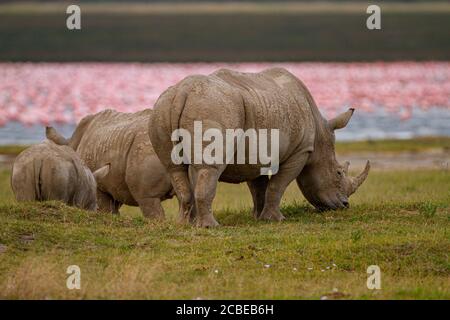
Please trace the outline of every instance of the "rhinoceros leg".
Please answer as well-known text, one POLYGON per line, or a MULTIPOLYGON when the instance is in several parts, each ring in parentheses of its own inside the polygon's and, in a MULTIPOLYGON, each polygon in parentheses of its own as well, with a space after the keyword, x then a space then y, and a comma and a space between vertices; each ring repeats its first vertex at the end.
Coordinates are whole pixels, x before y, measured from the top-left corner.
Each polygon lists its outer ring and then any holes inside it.
POLYGON ((97 189, 97 199, 98 211, 105 212, 107 212, 115 214, 119 214, 119 209, 121 205, 120 203, 116 201, 108 194, 97 189))
MULTIPOLYGON (((181 213, 181 204, 180 208, 179 223, 186 224, 190 224, 188 223, 194 224, 196 220, 196 211, 197 211, 195 203, 195 198, 196 197, 192 196, 191 205, 188 215, 182 215, 181 213)), ((192 165, 190 165, 189 168, 188 173, 188 177, 190 184, 191 195, 195 191, 195 187, 197 182, 198 174, 198 170, 192 165)), ((178 198, 180 205, 181 203, 180 198, 179 200, 178 198)))
MULTIPOLYGON (((172 186, 167 172, 157 156, 149 153, 151 150, 143 149, 142 144, 137 143, 132 148, 128 156, 125 181, 132 196, 139 206, 143 214, 147 218, 153 218, 164 219, 164 211, 161 205, 161 201, 171 197, 172 186)), ((139 141, 137 138, 134 142, 139 141)))
POLYGON ((144 216, 144 217, 149 218, 164 219, 165 218, 164 211, 161 205, 161 200, 158 198, 146 198, 144 199, 137 199, 137 201, 142 212, 144 216))
POLYGON ((253 180, 247 182, 247 184, 249 188, 252 195, 254 208, 253 209, 253 214, 255 218, 259 217, 264 207, 266 189, 269 180, 267 176, 261 176, 253 180))
POLYGON ((170 174, 171 182, 174 189, 179 202, 180 209, 179 210, 179 216, 178 220, 180 223, 184 223, 190 219, 192 209, 193 205, 193 198, 191 189, 188 177, 188 172, 184 170, 173 170, 168 174, 170 174))
POLYGON ((214 227, 219 225, 215 219, 212 212, 212 203, 215 196, 218 180, 223 169, 210 166, 212 167, 202 167, 196 170, 196 180, 194 193, 195 197, 196 215, 196 222, 197 226, 202 227, 214 227))
POLYGON ((278 173, 273 176, 269 179, 266 191, 264 207, 258 219, 280 221, 284 219, 284 217, 280 211, 280 205, 281 199, 287 187, 301 172, 308 158, 309 154, 307 153, 297 153, 289 158, 287 161, 280 166, 278 173))

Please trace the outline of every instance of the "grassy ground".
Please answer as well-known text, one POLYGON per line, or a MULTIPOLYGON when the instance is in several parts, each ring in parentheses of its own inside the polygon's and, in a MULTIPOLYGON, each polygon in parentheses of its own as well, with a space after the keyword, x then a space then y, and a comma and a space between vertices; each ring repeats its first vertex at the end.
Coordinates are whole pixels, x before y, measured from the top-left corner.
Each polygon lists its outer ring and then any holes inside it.
POLYGON ((359 3, 330 4, 274 3, 260 4, 161 4, 157 5, 133 4, 82 4, 82 31, 71 31, 66 28, 66 4, 59 3, 43 4, 0 4, 0 60, 5 61, 244 61, 369 61, 392 60, 450 60, 450 52, 450 5, 446 3, 382 4, 382 30, 371 31, 366 28, 367 4, 359 3))
POLYGON ((0 155, 3 155, 14 156, 18 154, 28 147, 24 145, 1 145, 0 148, 0 155))
POLYGON ((177 205, 173 199, 164 203, 168 221, 156 222, 144 220, 136 208, 125 207, 120 217, 82 211, 54 202, 35 204, 15 204, 9 185, 9 172, 3 169, 0 173, 0 298, 182 298, 186 299, 241 298, 260 298, 317 299, 326 294, 329 298, 368 299, 416 299, 425 298, 450 299, 450 172, 446 170, 384 171, 372 171, 367 181, 351 199, 351 209, 343 211, 317 213, 304 201, 295 185, 290 186, 283 199, 283 211, 288 220, 281 223, 256 222, 250 215, 251 197, 245 186, 221 184, 214 205, 216 216, 223 226, 212 230, 177 225, 175 221, 177 205), (382 289, 371 291, 366 288, 367 275, 366 270, 369 265, 378 265, 381 269, 382 289), (67 266, 76 264, 81 267, 81 290, 66 289, 67 266))

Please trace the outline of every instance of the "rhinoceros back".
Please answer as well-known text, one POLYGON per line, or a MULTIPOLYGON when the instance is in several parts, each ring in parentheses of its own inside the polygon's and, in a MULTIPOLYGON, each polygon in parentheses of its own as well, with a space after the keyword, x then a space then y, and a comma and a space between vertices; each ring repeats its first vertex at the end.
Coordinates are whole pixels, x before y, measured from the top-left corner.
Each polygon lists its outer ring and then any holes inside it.
MULTIPOLYGON (((313 121, 311 109, 311 101, 307 98, 310 96, 308 91, 299 79, 283 68, 273 68, 257 73, 243 73, 225 69, 218 70, 211 75, 220 79, 239 91, 242 97, 245 109, 246 121, 246 127, 257 129, 277 128, 286 133, 289 137, 290 143, 298 143, 300 137, 313 133, 312 126, 313 121)), ((311 143, 309 140, 306 144, 311 143)))
POLYGON ((110 171, 107 177, 98 182, 99 189, 110 194, 116 199, 125 203, 133 204, 133 200, 125 180, 127 166, 128 156, 138 133, 147 132, 149 119, 151 110, 146 110, 135 113, 123 113, 112 110, 106 110, 95 115, 88 127, 84 132, 77 150, 83 160, 90 169, 94 171, 109 163, 110 165, 110 171))
POLYGON ((11 181, 13 190, 18 201, 35 201, 60 200, 70 205, 74 205, 81 208, 92 209, 95 205, 95 181, 92 174, 83 165, 82 161, 78 156, 70 147, 57 145, 50 141, 46 141, 42 143, 31 147, 22 152, 16 159, 13 166, 13 171, 11 181))

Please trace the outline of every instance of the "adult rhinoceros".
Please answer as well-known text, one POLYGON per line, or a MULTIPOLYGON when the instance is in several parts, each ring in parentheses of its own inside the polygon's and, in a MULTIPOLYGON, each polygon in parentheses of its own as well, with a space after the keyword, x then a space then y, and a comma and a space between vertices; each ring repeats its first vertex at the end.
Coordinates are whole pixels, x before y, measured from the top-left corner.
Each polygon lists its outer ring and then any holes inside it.
POLYGON ((97 210, 96 193, 96 183, 95 179, 100 179, 108 174, 109 166, 103 166, 93 173, 85 166, 77 154, 70 148, 66 146, 60 146, 50 141, 45 142, 29 147, 18 155, 14 162, 12 171, 11 184, 15 196, 18 201, 35 201, 58 200, 65 202, 66 204, 88 210, 97 210))
MULTIPOLYGON (((305 198, 319 210, 344 208, 348 206, 348 197, 355 192, 367 177, 370 166, 368 162, 363 172, 355 178, 347 177, 348 164, 340 165, 336 160, 334 147, 335 141, 334 130, 345 127, 353 113, 353 108, 329 121, 324 119, 318 109, 310 93, 302 82, 286 70, 281 68, 272 68, 259 73, 242 73, 224 69, 219 70, 207 76, 196 75, 187 77, 174 86, 169 88, 158 98, 149 125, 149 133, 151 141, 159 158, 170 174, 172 184, 180 201, 180 219, 187 219, 195 202, 197 225, 205 227, 218 225, 212 213, 211 206, 216 190, 218 180, 232 183, 247 182, 253 197, 255 216, 260 219, 280 220, 284 218, 279 209, 280 200, 287 186, 295 179, 305 198), (210 129, 218 130, 225 136, 228 129, 279 129, 279 171, 272 176, 261 175, 262 163, 231 164, 227 162, 217 163, 179 163, 173 161, 173 150, 178 134, 172 134, 176 131, 182 129, 195 136, 195 121, 201 121, 203 134, 210 129), (193 195, 189 184, 193 185, 193 195)), ((183 155, 195 153, 194 142, 187 148, 183 145, 182 151, 183 155)), ((203 141, 202 146, 209 145, 203 141)))
POLYGON ((164 218, 164 212, 160 201, 172 197, 173 193, 169 176, 154 152, 148 134, 148 122, 153 110, 146 110, 135 113, 122 113, 111 110, 106 110, 96 114, 86 116, 81 120, 71 138, 67 140, 58 133, 51 127, 47 127, 47 138, 61 145, 67 145, 76 151, 92 171, 106 164, 110 164, 110 173, 98 182, 97 195, 99 210, 118 213, 121 205, 125 204, 133 206, 139 206, 145 217, 164 218))

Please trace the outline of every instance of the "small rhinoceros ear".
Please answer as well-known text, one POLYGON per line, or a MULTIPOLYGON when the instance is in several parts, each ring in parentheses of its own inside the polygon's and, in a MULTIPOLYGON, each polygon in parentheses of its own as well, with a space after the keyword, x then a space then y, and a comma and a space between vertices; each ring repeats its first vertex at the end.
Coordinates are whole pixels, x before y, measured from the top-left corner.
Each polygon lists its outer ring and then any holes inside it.
POLYGON ((352 116, 354 112, 354 108, 350 108, 349 110, 328 121, 328 126, 329 124, 330 129, 334 130, 344 128, 347 124, 352 116))
POLYGON ((93 173, 95 180, 98 181, 101 179, 103 179, 109 172, 110 168, 110 164, 108 164, 98 169, 94 172, 93 173))
POLYGON ((69 143, 70 142, 66 139, 53 128, 54 127, 47 126, 46 129, 46 138, 51 141, 58 145, 68 145, 69 143))

